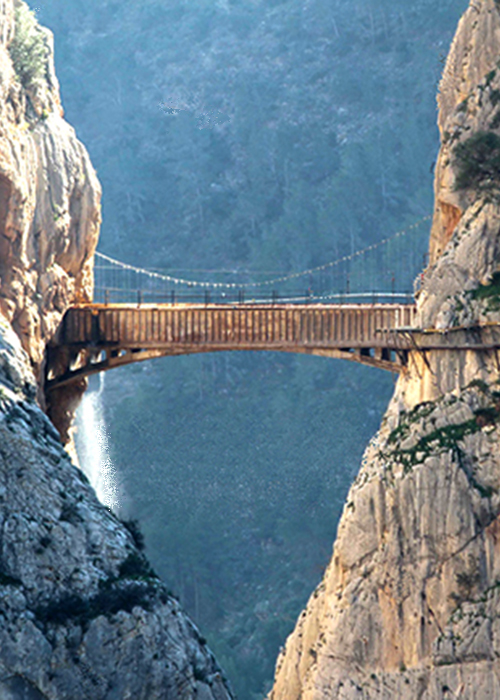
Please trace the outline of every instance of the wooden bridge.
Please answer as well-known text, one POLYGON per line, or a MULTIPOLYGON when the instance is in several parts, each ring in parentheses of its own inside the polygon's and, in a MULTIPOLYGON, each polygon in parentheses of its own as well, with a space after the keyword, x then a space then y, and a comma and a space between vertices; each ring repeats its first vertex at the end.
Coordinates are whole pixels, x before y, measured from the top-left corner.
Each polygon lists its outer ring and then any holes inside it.
POLYGON ((66 314, 57 337, 49 353, 47 384, 48 389, 62 386, 78 378, 120 366, 157 357, 205 352, 239 350, 255 351, 259 350, 301 353, 350 360, 392 371, 399 371, 405 364, 410 342, 393 331, 414 326, 415 306, 400 304, 314 304, 217 304, 104 305, 90 304, 72 307, 66 314))
POLYGON ((49 350, 46 388, 50 390, 63 386, 79 378, 124 365, 157 357, 230 350, 294 352, 349 360, 395 372, 405 368, 410 350, 456 349, 495 350, 500 347, 500 330, 498 326, 469 329, 451 329, 445 332, 416 329, 416 307, 411 304, 242 304, 194 304, 122 305, 89 304, 72 307, 66 314, 57 337, 49 350))

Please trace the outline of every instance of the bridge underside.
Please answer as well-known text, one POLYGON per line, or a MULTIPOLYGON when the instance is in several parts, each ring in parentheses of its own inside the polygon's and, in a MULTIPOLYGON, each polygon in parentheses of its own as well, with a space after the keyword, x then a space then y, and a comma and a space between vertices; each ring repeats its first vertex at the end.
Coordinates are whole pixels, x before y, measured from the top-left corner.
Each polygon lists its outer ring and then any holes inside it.
MULTIPOLYGON (((65 362, 66 368, 60 375, 49 370, 45 387, 49 390, 64 386, 78 379, 112 369, 144 361, 162 357, 228 351, 266 351, 296 353, 335 359, 343 359, 393 372, 400 372, 407 362, 407 351, 382 348, 334 348, 312 347, 285 347, 247 346, 229 347, 225 345, 216 345, 206 346, 183 344, 171 344, 167 347, 133 347, 125 348, 113 347, 95 348, 83 347, 79 349, 73 347, 65 362)), ((61 365, 60 354, 56 363, 61 365)), ((54 364, 49 359, 49 365, 54 364)))

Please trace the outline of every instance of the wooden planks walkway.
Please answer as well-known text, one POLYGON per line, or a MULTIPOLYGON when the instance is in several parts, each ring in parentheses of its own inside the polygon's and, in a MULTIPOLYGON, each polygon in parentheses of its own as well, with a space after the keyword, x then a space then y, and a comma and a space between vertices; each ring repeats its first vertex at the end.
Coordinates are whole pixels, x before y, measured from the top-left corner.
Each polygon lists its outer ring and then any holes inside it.
POLYGON ((408 305, 275 305, 259 306, 247 305, 201 305, 121 306, 89 305, 73 307, 64 318, 61 340, 65 345, 85 345, 92 343, 107 346, 133 347, 160 346, 166 348, 196 346, 199 350, 222 346, 227 350, 248 349, 285 349, 296 350, 300 347, 315 347, 334 348, 344 345, 351 347, 385 347, 388 341, 380 331, 412 326, 416 307, 408 305))
POLYGON ((231 305, 200 304, 124 305, 78 305, 67 312, 52 351, 60 357, 57 362, 49 362, 48 388, 61 386, 77 378, 115 367, 160 356, 231 350, 259 350, 303 353, 347 359, 398 372, 405 363, 412 342, 391 331, 415 325, 416 306, 399 304, 364 304, 298 305, 286 304, 260 305, 243 303, 231 305), (61 372, 60 350, 67 356, 66 365, 61 372))

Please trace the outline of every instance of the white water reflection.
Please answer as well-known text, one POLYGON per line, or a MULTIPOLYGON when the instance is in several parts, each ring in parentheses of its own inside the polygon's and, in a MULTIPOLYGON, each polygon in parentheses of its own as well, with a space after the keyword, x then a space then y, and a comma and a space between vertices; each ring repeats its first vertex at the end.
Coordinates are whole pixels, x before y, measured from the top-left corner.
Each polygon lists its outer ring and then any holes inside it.
POLYGON ((76 415, 76 447, 81 467, 92 485, 100 501, 110 509, 115 509, 119 506, 117 478, 116 470, 109 457, 108 438, 105 424, 102 397, 105 382, 104 373, 100 373, 98 379, 97 389, 92 390, 90 387, 84 395, 76 415))

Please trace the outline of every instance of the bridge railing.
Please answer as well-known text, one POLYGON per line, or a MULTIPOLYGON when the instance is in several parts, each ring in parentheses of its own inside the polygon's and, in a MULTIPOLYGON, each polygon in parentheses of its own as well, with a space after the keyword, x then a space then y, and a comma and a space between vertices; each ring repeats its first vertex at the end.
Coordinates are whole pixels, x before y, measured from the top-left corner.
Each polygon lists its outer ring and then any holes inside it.
POLYGON ((213 270, 145 269, 113 258, 100 252, 96 253, 94 302, 99 303, 272 303, 370 303, 412 303, 413 297, 412 290, 415 278, 420 274, 425 262, 424 250, 427 246, 427 237, 421 225, 430 218, 426 217, 406 229, 366 247, 343 255, 319 266, 304 270, 283 272, 240 270, 213 270))
POLYGON ((94 287, 94 303, 105 304, 194 304, 261 304, 265 305, 282 304, 391 304, 397 303, 408 304, 414 303, 414 296, 412 292, 389 292, 380 290, 365 292, 351 292, 317 293, 312 290, 280 293, 276 289, 256 294, 244 289, 218 290, 194 290, 172 289, 168 290, 128 289, 109 287, 94 287))

